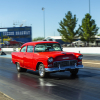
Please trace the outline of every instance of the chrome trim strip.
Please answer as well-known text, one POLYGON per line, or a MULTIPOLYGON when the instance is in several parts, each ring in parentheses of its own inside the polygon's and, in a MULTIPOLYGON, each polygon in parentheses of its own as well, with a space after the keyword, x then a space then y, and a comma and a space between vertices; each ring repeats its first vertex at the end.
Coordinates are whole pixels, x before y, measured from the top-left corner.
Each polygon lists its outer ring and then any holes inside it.
POLYGON ((62 71, 67 71, 65 70, 70 69, 80 68, 84 68, 84 66, 83 65, 80 65, 76 66, 72 66, 60 67, 61 66, 57 67, 49 68, 45 68, 45 72, 49 72, 62 71))

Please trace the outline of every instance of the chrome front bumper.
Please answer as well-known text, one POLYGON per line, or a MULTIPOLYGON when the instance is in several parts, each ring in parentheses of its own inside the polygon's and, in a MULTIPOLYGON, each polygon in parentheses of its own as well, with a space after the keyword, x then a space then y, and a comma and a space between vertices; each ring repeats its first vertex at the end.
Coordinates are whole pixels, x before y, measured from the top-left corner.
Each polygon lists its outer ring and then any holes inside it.
POLYGON ((54 72, 65 71, 69 69, 74 69, 79 68, 77 69, 81 68, 85 68, 84 67, 83 65, 80 65, 76 66, 70 66, 62 67, 58 66, 60 67, 49 68, 45 68, 45 72, 54 72))

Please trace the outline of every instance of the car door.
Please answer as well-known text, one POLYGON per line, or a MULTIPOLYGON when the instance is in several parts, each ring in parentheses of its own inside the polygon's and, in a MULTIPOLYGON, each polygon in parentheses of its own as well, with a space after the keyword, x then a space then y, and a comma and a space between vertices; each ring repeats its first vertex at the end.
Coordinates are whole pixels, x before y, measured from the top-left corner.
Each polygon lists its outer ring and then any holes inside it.
POLYGON ((24 67, 31 69, 33 69, 33 46, 27 46, 27 49, 24 55, 24 67))
POLYGON ((22 47, 18 56, 19 56, 19 61, 17 62, 19 62, 21 67, 24 67, 24 55, 26 51, 26 46, 22 47))

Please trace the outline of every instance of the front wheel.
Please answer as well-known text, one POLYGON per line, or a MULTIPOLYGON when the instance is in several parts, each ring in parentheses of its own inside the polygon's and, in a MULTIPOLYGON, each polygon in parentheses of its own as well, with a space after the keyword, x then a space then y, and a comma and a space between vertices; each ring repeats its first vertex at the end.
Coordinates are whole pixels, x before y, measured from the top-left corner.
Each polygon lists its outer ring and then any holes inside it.
POLYGON ((38 71, 39 69, 39 75, 41 78, 46 77, 50 74, 46 72, 45 73, 45 69, 43 64, 40 64, 39 67, 38 71))
POLYGON ((79 69, 71 69, 70 72, 72 75, 76 75, 78 73, 79 69))

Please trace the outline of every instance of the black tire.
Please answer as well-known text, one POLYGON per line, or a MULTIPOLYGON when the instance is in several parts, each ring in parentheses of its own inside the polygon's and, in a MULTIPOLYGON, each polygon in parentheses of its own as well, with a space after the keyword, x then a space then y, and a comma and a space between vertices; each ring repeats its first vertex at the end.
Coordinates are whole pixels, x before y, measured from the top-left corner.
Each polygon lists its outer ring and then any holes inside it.
POLYGON ((41 63, 39 66, 38 70, 39 72, 39 76, 42 78, 50 76, 49 75, 49 73, 44 71, 46 70, 45 69, 43 64, 41 63))
POLYGON ((28 70, 19 66, 21 65, 18 63, 16 63, 16 68, 18 72, 26 72, 28 70))
POLYGON ((78 73, 79 69, 71 69, 70 72, 72 75, 76 75, 78 73))

